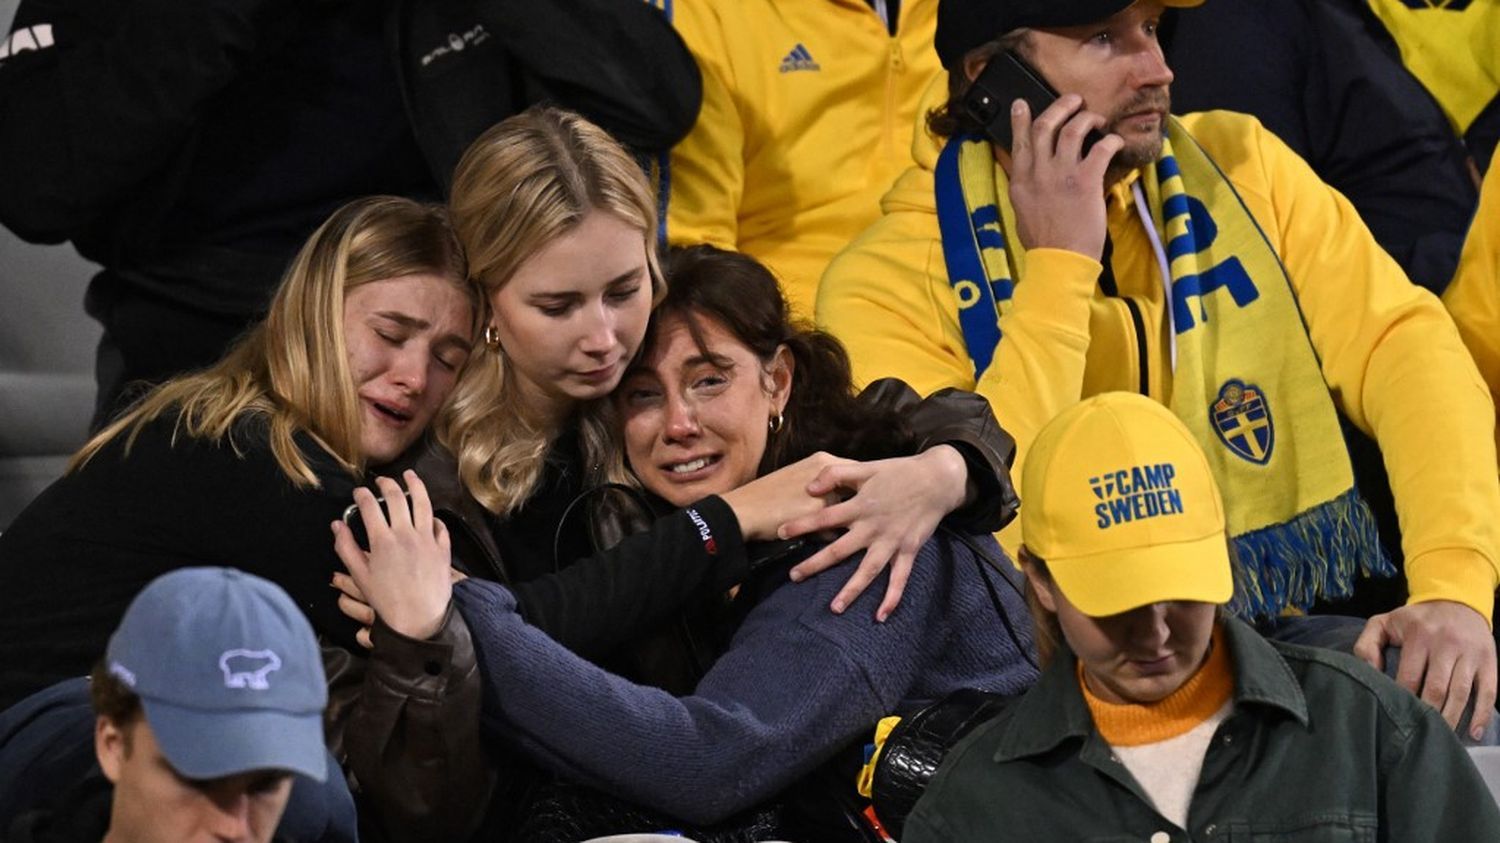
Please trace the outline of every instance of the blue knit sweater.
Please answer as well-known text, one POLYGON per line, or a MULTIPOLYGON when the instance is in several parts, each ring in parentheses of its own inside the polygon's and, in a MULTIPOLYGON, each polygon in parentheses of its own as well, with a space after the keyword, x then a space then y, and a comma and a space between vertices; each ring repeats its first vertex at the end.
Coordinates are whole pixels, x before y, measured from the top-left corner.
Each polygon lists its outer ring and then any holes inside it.
MULTIPOLYGON (((988 577, 1028 653, 1032 647, 1028 615, 1016 591, 960 542, 936 537, 921 549, 900 606, 884 624, 872 619, 887 582, 884 574, 842 615, 831 614, 827 606, 857 565, 858 557, 804 583, 775 586, 747 615, 730 644, 690 696, 679 697, 614 676, 565 649, 519 618, 511 592, 496 583, 469 579, 455 587, 455 599, 470 628, 485 684, 485 726, 517 741, 544 765, 571 779, 698 824, 710 824, 764 800, 805 775, 888 714, 908 712, 964 686, 1014 694, 1031 686, 1038 675, 1003 625, 981 577, 988 577)), ((974 540, 996 558, 1004 557, 988 536, 974 540)))

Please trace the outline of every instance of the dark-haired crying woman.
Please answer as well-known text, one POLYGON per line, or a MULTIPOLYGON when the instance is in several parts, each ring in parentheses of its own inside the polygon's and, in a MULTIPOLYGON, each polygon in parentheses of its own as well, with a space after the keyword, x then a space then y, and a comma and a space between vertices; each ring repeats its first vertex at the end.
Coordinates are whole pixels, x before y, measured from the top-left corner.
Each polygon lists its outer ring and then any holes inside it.
MULTIPOLYGON (((965 686, 1014 694, 1029 686, 1036 676, 1023 605, 975 550, 1001 555, 988 535, 957 540, 941 532, 921 545, 900 605, 882 621, 875 618, 882 588, 869 589, 840 615, 827 611, 847 576, 818 577, 792 584, 786 574, 797 563, 837 544, 818 540, 755 547, 768 560, 728 600, 714 604, 694 643, 703 668, 690 688, 674 694, 613 675, 562 648, 523 620, 507 588, 471 579, 452 584, 445 552, 343 555, 376 613, 443 612, 451 593, 471 631, 485 687, 484 719, 491 740, 516 743, 559 775, 660 813, 631 815, 630 827, 574 826, 586 835, 698 824, 707 828, 767 802, 863 738, 881 716, 921 706, 965 686)), ((757 477, 826 450, 870 461, 919 451, 908 421, 917 397, 892 384, 860 399, 853 394, 847 358, 832 339, 790 323, 773 276, 749 258, 700 246, 670 259, 668 292, 656 312, 642 352, 615 394, 625 452, 639 486, 664 510, 749 487, 757 477)), ((431 514, 419 504, 386 520, 374 509, 365 510, 377 529, 413 539, 428 535, 431 514)), ((971 531, 992 532, 1013 512, 1013 498, 1003 492, 986 496, 978 510, 960 518, 971 531)), ((790 819, 773 811, 764 833, 791 834, 790 819)), ((930 495, 934 490, 905 489, 891 494, 930 495)), ((852 572, 857 557, 841 563, 852 572)))

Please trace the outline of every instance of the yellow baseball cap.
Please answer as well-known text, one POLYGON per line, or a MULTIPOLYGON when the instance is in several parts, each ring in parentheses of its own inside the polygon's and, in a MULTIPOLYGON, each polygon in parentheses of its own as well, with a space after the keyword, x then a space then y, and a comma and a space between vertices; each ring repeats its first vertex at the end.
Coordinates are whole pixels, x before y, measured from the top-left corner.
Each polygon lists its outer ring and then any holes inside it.
POLYGON ((1025 546, 1031 554, 1044 560, 1055 582, 1074 606, 1089 616, 1108 616, 1157 602, 1177 600, 1225 603, 1232 597, 1233 585, 1222 501, 1207 460, 1185 425, 1164 406, 1140 394, 1113 392, 1091 397, 1063 412, 1044 427, 1030 448, 1023 470, 1021 520, 1025 546))

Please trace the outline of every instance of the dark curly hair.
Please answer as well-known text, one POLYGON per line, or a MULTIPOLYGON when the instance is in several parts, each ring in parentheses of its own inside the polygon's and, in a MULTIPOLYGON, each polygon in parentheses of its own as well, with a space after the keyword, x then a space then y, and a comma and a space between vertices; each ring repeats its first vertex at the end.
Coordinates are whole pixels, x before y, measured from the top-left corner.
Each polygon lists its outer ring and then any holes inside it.
POLYGON ((784 413, 784 426, 770 438, 758 473, 765 474, 822 450, 849 458, 871 460, 911 453, 916 442, 906 422, 895 413, 878 411, 856 400, 849 357, 838 339, 792 317, 775 276, 753 257, 705 245, 671 250, 664 263, 668 291, 655 310, 643 345, 641 358, 654 347, 660 326, 668 316, 680 318, 700 350, 711 361, 716 356, 707 348, 700 319, 713 319, 768 365, 783 345, 794 359, 791 393, 784 413))

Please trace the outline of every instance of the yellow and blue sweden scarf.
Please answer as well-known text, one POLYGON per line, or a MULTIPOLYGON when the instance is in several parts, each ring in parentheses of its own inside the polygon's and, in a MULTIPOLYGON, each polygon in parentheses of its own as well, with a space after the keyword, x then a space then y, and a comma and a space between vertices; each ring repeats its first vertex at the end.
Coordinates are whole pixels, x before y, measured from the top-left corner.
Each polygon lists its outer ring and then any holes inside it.
MULTIPOLYGON (((1205 452, 1223 494, 1228 524, 1238 557, 1233 611, 1247 617, 1271 617, 1291 607, 1306 608, 1319 598, 1348 597, 1357 572, 1386 577, 1395 571, 1380 545, 1373 516, 1357 492, 1338 416, 1285 270, 1265 236, 1217 165, 1173 118, 1160 160, 1142 172, 1142 184, 1165 247, 1171 276, 1172 329, 1176 331, 1177 359, 1170 404, 1205 452)), ((959 319, 977 377, 989 367, 1000 340, 999 315, 1008 311, 1023 262, 1008 247, 1008 184, 986 140, 960 136, 947 142, 936 168, 936 199, 946 267, 960 306, 959 319)))

